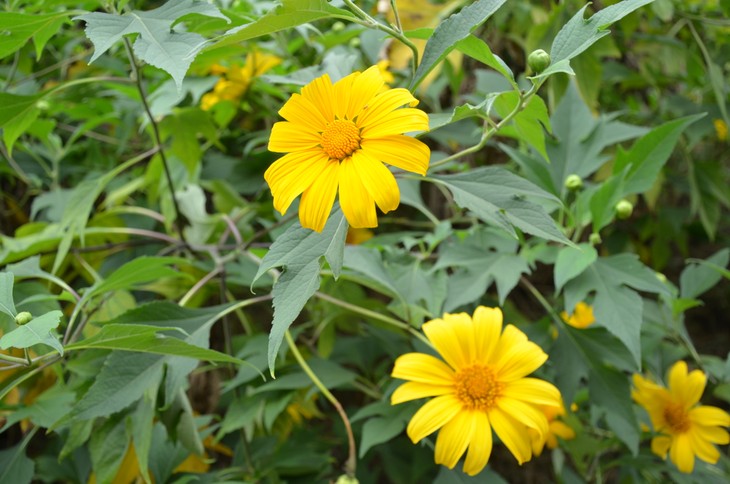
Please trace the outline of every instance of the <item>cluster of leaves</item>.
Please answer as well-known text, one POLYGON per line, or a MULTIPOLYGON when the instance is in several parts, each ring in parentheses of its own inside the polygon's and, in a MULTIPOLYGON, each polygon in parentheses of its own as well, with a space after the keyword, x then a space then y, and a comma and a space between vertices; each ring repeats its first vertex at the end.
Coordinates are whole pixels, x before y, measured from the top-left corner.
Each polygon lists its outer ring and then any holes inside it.
POLYGON ((726 163, 730 12, 708 2, 633 0, 609 2, 591 14, 582 0, 546 6, 544 2, 491 0, 437 2, 399 0, 398 15, 380 10, 385 2, 306 0, 211 2, 201 1, 12 0, 0 12, 0 224, 0 482, 218 482, 224 481, 311 482, 333 480, 345 470, 363 482, 462 482, 462 473, 434 466, 431 448, 412 445, 402 431, 418 405, 389 405, 395 383, 389 376, 395 357, 411 350, 428 351, 420 339, 419 325, 446 312, 470 311, 479 304, 499 307, 551 356, 543 377, 557 383, 566 404, 578 405, 566 418, 578 437, 520 469, 496 448, 489 466, 477 479, 523 481, 533 474, 578 482, 604 478, 701 482, 730 474, 728 457, 683 476, 651 453, 640 423, 647 419, 631 401, 630 374, 644 371, 660 377, 678 359, 687 358, 710 376, 712 398, 730 403, 730 363, 725 326, 729 249, 730 174, 726 163), (321 234, 302 228, 292 216, 275 213, 262 174, 276 157, 265 148, 278 108, 301 86, 326 72, 334 80, 386 59, 396 65, 406 43, 420 54, 394 72, 394 84, 413 90, 430 119, 431 167, 426 177, 397 176, 402 203, 363 244, 336 207, 321 234), (247 81, 247 91, 203 110, 200 99, 220 82, 219 70, 240 68, 250 52, 264 52, 282 59, 273 69, 247 81), (593 306, 597 325, 575 329, 558 316, 583 300, 593 306), (552 55, 548 68, 535 73, 526 66, 527 55, 540 47, 552 55))

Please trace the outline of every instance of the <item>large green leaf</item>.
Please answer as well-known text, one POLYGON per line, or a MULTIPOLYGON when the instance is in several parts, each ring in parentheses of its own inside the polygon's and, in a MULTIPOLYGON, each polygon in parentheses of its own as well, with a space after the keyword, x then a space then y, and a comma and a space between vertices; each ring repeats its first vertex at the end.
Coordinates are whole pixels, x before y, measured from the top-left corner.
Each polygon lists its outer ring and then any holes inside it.
POLYGON ((475 29, 481 25, 507 1, 505 0, 478 0, 465 7, 459 12, 452 15, 438 26, 427 43, 421 62, 411 83, 411 90, 415 89, 432 70, 455 48, 457 43, 468 37, 475 29))
POLYGON ((641 357, 640 336, 643 305, 642 300, 637 292, 629 288, 671 296, 669 289, 660 281, 652 270, 642 264, 634 254, 621 254, 616 256, 598 258, 580 274, 567 282, 564 289, 566 308, 574 308, 578 302, 585 301, 589 293, 594 292, 593 308, 597 324, 602 325, 619 339, 629 350, 634 358, 636 369, 640 368, 641 357))
POLYGON ((483 220, 501 227, 513 236, 517 237, 514 227, 536 236, 570 245, 572 244, 562 233, 553 220, 541 205, 528 201, 526 197, 538 198, 558 204, 556 198, 532 183, 500 167, 485 167, 454 175, 431 176, 431 178, 448 187, 454 195, 454 200, 459 206, 470 210, 483 220))
POLYGON ((86 35, 94 45, 95 51, 89 62, 93 62, 113 45, 127 35, 138 34, 137 38, 133 45, 134 52, 142 60, 169 73, 175 81, 179 91, 182 87, 182 81, 190 65, 205 43, 205 38, 196 33, 187 32, 182 28, 173 26, 179 18, 189 14, 197 14, 229 20, 213 4, 196 0, 171 0, 159 8, 148 11, 135 10, 121 15, 96 12, 84 14, 73 19, 86 21, 86 35))
POLYGON ((0 482, 4 482, 16 484, 30 484, 35 474, 35 463, 25 455, 25 442, 0 451, 0 482))
POLYGON ((122 289, 131 289, 139 284, 151 282, 167 277, 181 277, 181 273, 170 266, 177 264, 188 264, 187 260, 183 258, 165 257, 139 257, 128 262, 113 272, 105 279, 90 289, 89 293, 95 295, 122 289))
POLYGON ((12 347, 17 348, 28 348, 37 344, 41 344, 49 346, 56 349, 62 356, 65 350, 51 330, 55 329, 60 323, 60 319, 63 313, 58 310, 54 310, 33 319, 28 323, 20 326, 13 330, 3 335, 0 339, 0 349, 4 350, 12 347))
POLYGON ((41 93, 28 96, 7 93, 1 92, 0 97, 0 126, 3 130, 3 139, 8 147, 9 152, 12 153, 12 149, 14 144, 17 139, 39 115, 40 111, 36 105, 39 100, 44 97, 46 93, 41 93))
POLYGON ((40 59, 44 47, 48 40, 56 34, 60 28, 74 12, 63 11, 46 14, 28 14, 12 12, 0 12, 0 32, 4 32, 0 37, 0 59, 12 54, 21 48, 32 38, 35 45, 36 59, 40 59))
POLYGON ((0 275, 0 312, 2 312, 13 318, 18 314, 14 304, 13 290, 14 278, 14 274, 11 272, 2 272, 0 275))
POLYGON ((583 243, 575 247, 567 247, 561 248, 556 260, 554 271, 554 283, 557 291, 560 291, 564 284, 581 273, 597 259, 597 252, 595 248, 589 244, 583 243))
POLYGON ((273 33, 317 20, 328 18, 352 19, 353 15, 348 11, 332 6, 325 0, 281 0, 281 4, 276 7, 260 18, 253 22, 230 30, 219 40, 214 43, 215 47, 232 44, 273 33))
POLYGON ((272 293, 273 297, 274 315, 269 340, 268 356, 270 372, 274 374, 275 360, 286 331, 301 311, 308 300, 319 287, 320 258, 324 256, 330 266, 335 277, 339 276, 342 267, 345 242, 348 225, 340 209, 336 206, 321 233, 304 228, 297 222, 293 225, 273 243, 269 251, 263 259, 255 278, 254 282, 268 271, 277 267, 283 267, 284 271, 275 284, 272 293))

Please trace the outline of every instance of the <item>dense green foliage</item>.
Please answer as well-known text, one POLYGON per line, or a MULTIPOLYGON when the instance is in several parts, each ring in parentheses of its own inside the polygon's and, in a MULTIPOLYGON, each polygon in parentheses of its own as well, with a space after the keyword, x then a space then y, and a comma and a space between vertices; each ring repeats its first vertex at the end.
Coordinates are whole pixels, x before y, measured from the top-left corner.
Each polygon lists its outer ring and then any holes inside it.
POLYGON ((353 473, 361 483, 546 482, 726 482, 730 477, 727 446, 715 465, 698 460, 691 475, 652 453, 648 414, 631 400, 632 374, 641 372, 661 381, 670 366, 683 359, 709 376, 702 403, 726 408, 730 400, 729 272, 730 252, 730 116, 730 1, 710 0, 540 1, 536 0, 260 1, 8 0, 0 12, 0 482, 328 482, 353 473), (434 464, 433 437, 413 445, 404 432, 419 403, 389 404, 398 382, 390 376, 395 358, 411 351, 429 351, 419 327, 446 312, 471 312, 479 305, 497 307, 550 356, 537 375, 559 387, 575 437, 521 466, 497 443, 487 468, 475 478, 434 464), (299 226, 294 205, 284 216, 275 211, 262 173, 279 157, 266 148, 279 109, 301 86, 326 73, 334 80, 388 60, 392 86, 410 89, 429 116, 430 130, 417 136, 432 149, 426 177, 395 171, 402 203, 395 212, 379 216, 376 230, 352 229, 337 205, 321 234, 299 226), (597 324, 581 329, 565 321, 581 301, 591 306, 597 324))

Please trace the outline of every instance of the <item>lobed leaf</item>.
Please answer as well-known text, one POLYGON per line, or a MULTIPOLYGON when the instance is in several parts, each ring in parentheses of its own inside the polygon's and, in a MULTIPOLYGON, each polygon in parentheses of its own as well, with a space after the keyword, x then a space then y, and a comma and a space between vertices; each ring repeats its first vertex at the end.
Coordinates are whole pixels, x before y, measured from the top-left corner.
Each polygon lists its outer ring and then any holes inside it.
POLYGON ((55 329, 60 323, 60 319, 63 313, 58 310, 54 310, 33 319, 28 323, 20 326, 13 330, 3 335, 0 339, 0 349, 4 350, 12 347, 24 349, 39 344, 47 345, 53 348, 63 355, 65 350, 51 330, 55 329))

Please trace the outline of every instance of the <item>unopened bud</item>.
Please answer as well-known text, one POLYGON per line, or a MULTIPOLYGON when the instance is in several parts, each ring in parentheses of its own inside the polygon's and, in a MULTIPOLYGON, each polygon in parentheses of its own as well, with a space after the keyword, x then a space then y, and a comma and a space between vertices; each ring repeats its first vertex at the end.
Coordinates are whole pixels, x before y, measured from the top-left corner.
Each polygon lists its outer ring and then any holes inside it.
POLYGON ((340 21, 337 21, 332 25, 331 30, 335 32, 339 32, 345 29, 345 27, 346 27, 344 23, 340 21))
POLYGON ((24 311, 19 313, 15 316, 15 321, 17 325, 24 325, 30 322, 33 318, 32 314, 30 312, 24 311))
POLYGON ((616 214, 619 219, 626 219, 630 217, 633 211, 633 204, 627 200, 621 199, 615 206, 615 210, 616 214))
POLYGON ((598 245, 602 243, 602 240, 600 234, 596 232, 592 233, 591 233, 589 237, 589 241, 592 246, 594 246, 598 245))
POLYGON ((39 110, 44 111, 48 110, 50 108, 50 104, 47 100, 43 99, 36 101, 35 105, 39 110))
POLYGON ((359 48, 361 44, 361 42, 360 38, 356 37, 352 39, 351 39, 349 43, 350 47, 355 48, 359 48))
POLYGON ((583 184, 581 177, 575 174, 570 174, 565 180, 564 185, 566 189, 573 190, 577 190, 581 188, 583 184))
POLYGON ((543 71, 549 66, 551 62, 551 57, 545 50, 539 49, 532 52, 528 57, 528 65, 534 72, 539 74, 543 71))
POLYGON ((352 476, 346 475, 348 474, 343 474, 337 479, 336 484, 359 484, 359 483, 358 479, 352 476))
POLYGON ((663 273, 657 272, 655 274, 658 280, 662 283, 666 284, 667 282, 667 278, 663 273))

